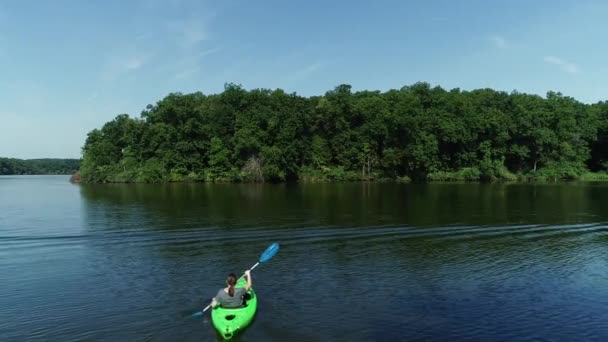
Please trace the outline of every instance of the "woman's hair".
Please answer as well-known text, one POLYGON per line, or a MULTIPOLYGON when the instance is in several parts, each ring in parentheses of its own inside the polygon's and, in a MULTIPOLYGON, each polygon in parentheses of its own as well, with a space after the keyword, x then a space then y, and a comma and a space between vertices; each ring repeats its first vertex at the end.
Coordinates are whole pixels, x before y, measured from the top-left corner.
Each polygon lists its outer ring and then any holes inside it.
POLYGON ((236 274, 232 273, 230 273, 226 281, 227 284, 229 288, 228 289, 228 293, 232 298, 234 295, 234 291, 235 293, 234 287, 237 281, 237 277, 236 274))

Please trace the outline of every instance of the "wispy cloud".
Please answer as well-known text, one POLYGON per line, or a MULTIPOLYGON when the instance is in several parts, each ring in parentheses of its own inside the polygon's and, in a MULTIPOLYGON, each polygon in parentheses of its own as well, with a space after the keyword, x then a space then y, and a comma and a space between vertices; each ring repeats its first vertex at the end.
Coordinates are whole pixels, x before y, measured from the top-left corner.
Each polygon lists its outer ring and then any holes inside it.
POLYGON ((195 47, 204 41, 210 39, 210 32, 208 28, 208 23, 215 15, 211 13, 206 16, 200 17, 185 18, 168 22, 167 27, 170 33, 175 35, 177 44, 181 47, 187 49, 195 47))
POLYGON ((136 70, 142 67, 148 58, 147 56, 141 55, 131 55, 133 56, 129 56, 122 61, 122 65, 121 65, 126 71, 136 70))
POLYGON ((98 92, 94 92, 90 94, 85 100, 88 102, 89 102, 93 101, 99 97, 99 93, 98 92))
POLYGON ((493 45, 498 48, 503 49, 507 47, 507 42, 504 37, 496 35, 492 35, 494 36, 490 36, 489 38, 493 45))
POLYGON ((166 69, 173 71, 178 70, 174 76, 176 80, 191 78, 200 72, 202 68, 201 69, 202 60, 209 55, 214 54, 219 52, 223 49, 219 47, 214 47, 216 48, 212 48, 200 51, 191 56, 187 56, 179 60, 172 64, 168 65, 166 69))
POLYGON ((200 59, 211 54, 213 54, 221 51, 223 49, 220 47, 215 47, 213 48, 212 48, 200 51, 196 56, 197 59, 200 59))
POLYGON ((554 56, 546 56, 545 58, 544 56, 544 61, 549 64, 557 66, 563 71, 571 74, 575 74, 579 72, 579 67, 575 64, 564 60, 558 57, 554 56))
POLYGON ((145 0, 140 6, 141 15, 160 17, 161 25, 150 28, 145 21, 136 24, 136 29, 131 36, 120 42, 106 58, 99 77, 105 81, 113 81, 146 68, 168 73, 169 78, 173 77, 179 79, 191 77, 198 73, 201 69, 200 60, 206 56, 220 51, 220 47, 210 47, 207 41, 211 39, 210 25, 217 12, 199 0, 145 0), (163 45, 167 43, 175 45, 163 45))
POLYGON ((322 67, 323 65, 322 63, 316 62, 318 63, 314 63, 300 70, 299 71, 300 74, 307 75, 316 71, 322 67))
POLYGON ((314 73, 320 69, 324 67, 324 64, 319 62, 315 62, 300 69, 295 71, 291 75, 288 79, 288 81, 299 81, 307 78, 314 73))
POLYGON ((116 79, 124 75, 142 68, 150 59, 152 55, 148 53, 130 53, 132 54, 116 55, 109 57, 105 67, 102 72, 101 76, 102 80, 111 81, 116 79))
POLYGON ((208 47, 208 42, 212 36, 210 28, 210 23, 217 14, 206 6, 201 6, 200 2, 180 4, 180 7, 188 7, 188 15, 167 22, 167 32, 175 43, 177 48, 175 52, 176 58, 167 64, 161 69, 167 69, 172 73, 175 80, 181 80, 194 77, 199 74, 202 69, 202 59, 207 56, 221 51, 221 47, 208 47))
POLYGON ((201 70, 201 66, 194 66, 194 67, 187 69, 182 70, 175 74, 174 78, 175 80, 179 80, 188 79, 193 77, 198 74, 201 70))

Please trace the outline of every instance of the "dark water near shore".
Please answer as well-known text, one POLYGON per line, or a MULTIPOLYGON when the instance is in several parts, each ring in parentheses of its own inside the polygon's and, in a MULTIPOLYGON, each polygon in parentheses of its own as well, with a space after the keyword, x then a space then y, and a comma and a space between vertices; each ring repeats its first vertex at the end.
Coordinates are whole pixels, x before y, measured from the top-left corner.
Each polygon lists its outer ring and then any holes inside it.
POLYGON ((71 185, 65 176, 0 177, 0 341, 212 341, 217 339, 209 320, 189 318, 217 291, 229 271, 241 272, 252 265, 267 245, 277 240, 282 245, 278 256, 254 271, 254 284, 260 300, 256 321, 239 337, 241 341, 293 341, 512 340, 606 340, 608 334, 608 184, 595 183, 538 184, 407 184, 221 185, 197 184, 141 185, 71 185))

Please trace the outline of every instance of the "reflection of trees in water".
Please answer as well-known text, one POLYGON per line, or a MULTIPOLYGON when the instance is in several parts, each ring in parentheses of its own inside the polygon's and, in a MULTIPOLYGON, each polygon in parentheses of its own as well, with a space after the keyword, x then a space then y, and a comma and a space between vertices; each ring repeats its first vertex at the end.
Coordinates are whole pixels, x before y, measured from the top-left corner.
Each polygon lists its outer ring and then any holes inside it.
POLYGON ((495 225, 518 224, 562 224, 597 221, 605 217, 608 194, 603 185, 577 184, 382 184, 357 183, 335 184, 240 184, 178 184, 138 184, 81 185, 81 193, 86 208, 95 208, 95 213, 88 210, 89 215, 104 215, 114 223, 129 218, 142 221, 161 229, 213 226, 236 227, 240 226, 313 225, 362 226, 391 225, 495 225))
MULTIPOLYGON (((553 271, 558 275, 570 275, 569 281, 590 265, 601 249, 589 248, 588 242, 604 238, 599 235, 589 235, 590 239, 566 235, 575 227, 552 227, 546 232, 519 227, 499 227, 510 223, 562 225, 605 220, 608 193, 603 185, 549 184, 538 185, 516 184, 354 184, 253 185, 209 184, 125 185, 83 185, 81 191, 89 227, 101 230, 117 230, 128 226, 151 231, 118 235, 130 242, 96 249, 107 268, 117 274, 143 269, 138 275, 154 286, 166 283, 166 298, 184 297, 183 303, 197 296, 211 296, 231 271, 239 273, 253 264, 263 249, 280 234, 284 238, 279 256, 253 276, 261 289, 272 296, 261 297, 269 311, 274 301, 284 305, 297 304, 292 315, 306 315, 309 309, 289 289, 306 289, 307 293, 340 293, 346 298, 375 298, 374 293, 391 293, 398 306, 394 315, 406 322, 416 322, 415 316, 402 317, 403 311, 413 311, 439 322, 443 312, 442 305, 455 298, 464 298, 474 303, 479 294, 488 296, 487 301, 493 301, 496 294, 521 289, 521 281, 536 281, 535 274, 541 274, 551 284, 553 271), (449 224, 476 226, 477 231, 458 226, 460 233, 423 235, 427 232, 448 227, 415 227, 416 234, 402 234, 406 229, 397 229, 394 235, 374 235, 379 225, 444 226, 449 224), (312 227, 319 224, 354 227, 352 235, 307 240, 306 234, 314 235, 329 231, 348 231, 347 227, 312 227), (183 284, 195 284, 186 293, 183 284), (259 238, 255 233, 269 233, 259 238)), ((361 311, 384 311, 385 301, 362 301, 365 307, 357 307, 344 317, 357 321, 361 311)), ((126 289, 135 284, 118 282, 126 289)))
MULTIPOLYGON (((162 286, 169 292, 161 294, 160 298, 179 297, 191 305, 192 298, 199 298, 203 289, 205 296, 214 296, 213 290, 221 287, 229 271, 240 272, 253 264, 264 244, 245 245, 230 240, 231 230, 214 227, 209 223, 222 221, 220 215, 209 202, 211 198, 226 197, 217 195, 225 192, 220 189, 206 189, 206 184, 156 185, 139 185, 121 184, 117 185, 82 185, 80 189, 83 203, 83 217, 92 242, 87 250, 100 262, 96 266, 107 277, 118 277, 111 283, 125 288, 138 287, 148 291, 149 287, 162 286), (132 280, 127 276, 124 280, 122 274, 137 274, 140 284, 124 283, 132 280), (183 295, 184 288, 191 292, 183 295)), ((225 211, 220 214, 228 216, 225 211)), ((153 297, 150 301, 159 300, 153 297)))

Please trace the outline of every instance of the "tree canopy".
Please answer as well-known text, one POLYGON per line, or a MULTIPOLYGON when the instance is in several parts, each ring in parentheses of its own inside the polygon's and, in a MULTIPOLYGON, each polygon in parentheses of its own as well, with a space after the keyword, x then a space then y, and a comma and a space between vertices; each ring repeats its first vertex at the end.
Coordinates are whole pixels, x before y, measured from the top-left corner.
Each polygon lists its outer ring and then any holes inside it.
POLYGON ((446 90, 423 82, 387 91, 352 91, 351 85, 340 85, 321 96, 306 97, 280 90, 256 89, 248 91, 237 85, 227 84, 223 92, 214 95, 172 93, 153 105, 148 105, 137 119, 124 113, 89 133, 83 148, 81 175, 84 182, 238 181, 341 180, 362 180, 383 178, 425 180, 481 180, 512 179, 516 177, 575 178, 587 171, 605 171, 608 167, 608 103, 585 104, 556 92, 548 92, 546 97, 515 92, 510 93, 488 89, 465 91, 458 89, 446 90))

